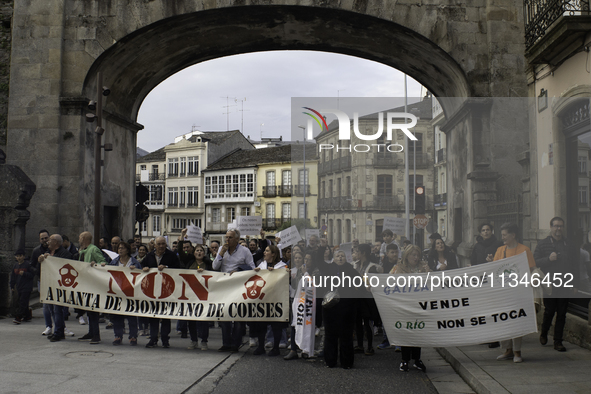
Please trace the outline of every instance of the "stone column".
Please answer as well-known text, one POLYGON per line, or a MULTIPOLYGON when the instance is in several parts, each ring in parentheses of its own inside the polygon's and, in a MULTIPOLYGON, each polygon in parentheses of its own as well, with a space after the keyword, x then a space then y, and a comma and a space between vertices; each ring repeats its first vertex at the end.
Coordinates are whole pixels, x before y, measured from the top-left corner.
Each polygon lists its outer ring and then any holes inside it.
POLYGON ((25 247, 25 227, 30 215, 27 207, 37 187, 31 180, 19 167, 6 164, 6 155, 0 149, 0 315, 6 315, 10 308, 9 285, 9 275, 14 261, 14 251, 25 247))

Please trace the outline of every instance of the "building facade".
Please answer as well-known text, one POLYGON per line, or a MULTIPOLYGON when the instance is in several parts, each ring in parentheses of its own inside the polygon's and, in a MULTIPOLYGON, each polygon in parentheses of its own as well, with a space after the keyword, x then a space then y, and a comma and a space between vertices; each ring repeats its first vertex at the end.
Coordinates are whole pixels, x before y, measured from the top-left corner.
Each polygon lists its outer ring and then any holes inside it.
POLYGON ((151 238, 162 235, 167 236, 171 239, 176 239, 187 225, 197 225, 205 232, 205 201, 204 197, 205 181, 202 171, 210 164, 214 162, 224 155, 236 149, 255 150, 252 145, 238 130, 224 132, 209 132, 193 131, 175 138, 175 142, 139 159, 136 166, 136 183, 141 183, 149 189, 149 199, 145 204, 149 210, 149 219, 136 225, 142 236, 142 241, 146 242, 151 238))
POLYGON ((305 163, 303 144, 299 143, 260 150, 265 155, 259 159, 257 193, 258 193, 257 214, 263 216, 263 229, 270 234, 274 234, 281 228, 296 222, 308 228, 318 228, 318 177, 317 173, 318 163, 316 151, 316 144, 306 144, 305 163))
MULTIPOLYGON (((424 186, 426 190, 426 211, 429 218, 432 214, 434 196, 433 155, 433 134, 431 124, 432 111, 430 99, 409 105, 407 111, 418 117, 418 123, 411 131, 417 138, 416 144, 404 145, 409 150, 410 180, 410 188, 406 190, 404 155, 403 151, 396 153, 385 148, 387 142, 385 133, 379 137, 373 150, 365 151, 365 146, 356 151, 356 145, 365 143, 352 134, 351 141, 338 141, 338 125, 334 122, 316 138, 318 145, 325 144, 340 148, 326 149, 319 152, 319 198, 318 202, 321 228, 326 228, 325 233, 330 245, 337 245, 357 239, 362 243, 371 243, 381 240, 381 234, 385 217, 404 217, 406 201, 413 202, 415 186, 424 186), (416 162, 416 173, 413 172, 413 166, 416 162)), ((378 113, 359 117, 359 130, 365 134, 376 134, 378 127, 378 113)), ((399 129, 391 142, 404 144, 405 135, 399 129)), ((399 239, 404 236, 408 239, 414 232, 411 226, 411 235, 397 234, 399 239)), ((425 237, 424 231, 418 230, 417 239, 425 237)), ((404 112, 404 107, 388 110, 392 112, 404 112)), ((394 151, 399 148, 390 148, 394 151)), ((414 206, 410 205, 411 212, 414 206)))

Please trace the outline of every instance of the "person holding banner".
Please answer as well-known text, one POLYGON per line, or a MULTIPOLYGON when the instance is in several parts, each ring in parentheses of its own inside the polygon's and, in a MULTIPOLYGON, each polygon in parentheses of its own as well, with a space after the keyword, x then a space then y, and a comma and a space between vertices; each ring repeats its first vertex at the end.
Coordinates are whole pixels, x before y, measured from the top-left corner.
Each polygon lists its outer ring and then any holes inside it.
MULTIPOLYGON (((190 350, 198 348, 198 333, 201 338, 201 350, 203 351, 208 350, 209 322, 207 321, 198 321, 188 320, 188 326, 189 334, 191 339, 191 343, 188 348, 190 350)), ((212 271, 212 261, 206 255, 205 248, 201 245, 195 245, 194 259, 191 265, 185 267, 188 269, 194 269, 201 273, 205 271, 212 271)))
MULTIPOLYGON (((240 233, 238 229, 229 229, 226 234, 226 242, 216 256, 213 262, 213 269, 230 274, 246 269, 255 269, 251 251, 247 248, 239 245, 240 233)), ((232 322, 229 321, 225 322, 221 322, 223 345, 217 351, 228 351, 237 352, 242 342, 242 323, 238 321, 232 322)))
MULTIPOLYGON (((354 348, 353 337, 355 321, 356 306, 362 290, 354 286, 348 286, 344 283, 335 284, 334 289, 338 291, 338 302, 331 307, 323 309, 323 316, 325 328, 325 337, 324 356, 327 367, 332 368, 336 367, 339 358, 342 369, 351 369, 354 365, 354 348)), ((341 251, 336 251, 333 264, 327 264, 322 260, 317 262, 317 267, 323 275, 339 278, 345 276, 353 279, 360 276, 353 266, 347 262, 345 253, 341 251)))
MULTIPOLYGON (((137 345, 138 328, 138 321, 137 316, 116 314, 111 314, 110 319, 114 326, 114 334, 115 338, 112 345, 121 345, 124 331, 124 321, 127 317, 129 328, 129 335, 130 345, 135 346, 137 345)), ((131 256, 131 247, 129 243, 121 241, 118 246, 118 256, 113 259, 109 264, 111 266, 118 266, 127 267, 131 269, 142 269, 141 265, 135 258, 131 256)), ((106 264, 102 262, 101 266, 105 266, 106 264)))
MULTIPOLYGON (((90 263, 91 267, 98 263, 99 264, 106 263, 103 253, 98 247, 92 244, 92 234, 87 231, 80 233, 79 240, 79 256, 78 260, 90 263)), ((88 310, 87 313, 89 325, 89 330, 87 334, 77 340, 84 341, 89 340, 91 345, 100 343, 99 314, 100 313, 88 310)))
MULTIPOLYGON (((497 249, 494 257, 494 261, 500 260, 509 257, 515 256, 524 252, 526 253, 530 270, 536 267, 536 264, 531 250, 526 246, 517 242, 517 234, 519 230, 518 226, 512 223, 506 223, 501 226, 501 237, 505 245, 497 249)), ((501 341, 501 347, 504 351, 504 353, 497 357, 497 360, 508 360, 512 359, 516 363, 524 362, 521 356, 521 351, 522 337, 518 337, 511 339, 501 341)))
POLYGON ((302 351, 302 358, 307 359, 310 354, 314 355, 315 341, 315 328, 316 324, 315 320, 316 314, 316 290, 313 283, 311 274, 314 270, 311 256, 308 252, 304 258, 305 264, 305 272, 301 280, 298 284, 295 296, 291 303, 292 317, 292 349, 288 355, 283 359, 288 360, 297 359, 297 353, 295 349, 299 347, 302 351), (296 346, 293 346, 294 342, 296 346))
MULTIPOLYGON (((171 268, 176 269, 181 268, 179 259, 175 252, 173 252, 167 248, 166 238, 160 236, 155 239, 155 250, 149 253, 142 262, 143 270, 144 272, 148 272, 152 268, 157 268, 159 272, 166 268, 171 268)), ((146 346, 146 348, 152 348, 157 346, 159 329, 159 323, 161 320, 160 327, 160 334, 162 342, 162 347, 166 348, 170 348, 169 340, 169 336, 171 329, 171 320, 169 319, 149 318, 150 326, 150 340, 146 346)))
MULTIPOLYGON (((270 245, 265 248, 263 261, 254 269, 256 273, 262 269, 267 269, 270 271, 287 267, 285 263, 281 261, 279 250, 275 245, 270 245)), ((278 356, 280 353, 279 347, 284 329, 286 328, 286 322, 272 322, 270 324, 273 335, 273 345, 272 350, 269 351, 268 356, 278 356)), ((265 353, 264 347, 267 324, 263 322, 254 324, 255 331, 257 332, 258 342, 258 346, 253 353, 253 355, 259 355, 265 353)), ((253 328, 253 324, 251 322, 251 329, 253 328)))
POLYGON ((136 259, 140 264, 148 253, 148 249, 146 245, 142 244, 140 244, 138 248, 138 253, 136 259))
MULTIPOLYGON (((393 267, 392 274, 421 273, 430 272, 429 266, 421 260, 422 253, 420 248, 416 245, 409 245, 404 251, 402 257, 402 262, 393 267)), ((402 361, 399 367, 400 371, 407 372, 409 371, 409 363, 411 358, 415 360, 414 367, 426 373, 426 367, 421 360, 421 347, 416 347, 402 346, 402 361)))
MULTIPOLYGON (((292 254, 293 265, 291 269, 290 282, 290 306, 293 306, 293 302, 297 289, 299 280, 300 280, 304 273, 302 270, 304 259, 303 254, 299 251, 299 247, 294 246, 295 251, 292 254)), ((295 340, 296 328, 292 323, 291 332, 291 349, 288 355, 283 358, 286 360, 298 359, 298 354, 297 352, 298 348, 297 344, 295 340)), ((293 316, 293 307, 290 311, 290 315, 293 316)))
MULTIPOLYGON (((368 298, 367 296, 359 300, 357 306, 356 329, 355 328, 358 346, 354 348, 355 352, 365 352, 365 355, 371 356, 375 354, 373 347, 373 327, 375 322, 380 322, 379 314, 373 297, 368 298), (367 339, 367 349, 364 351, 363 342, 364 332, 367 339)), ((369 274, 376 274, 382 271, 381 267, 371 261, 371 246, 368 244, 359 244, 356 255, 359 259, 355 265, 355 268, 362 277, 369 274)))
POLYGON ((454 252, 445 244, 444 240, 440 238, 435 240, 433 243, 427 259, 429 267, 431 271, 439 271, 450 270, 459 268, 458 259, 454 252))

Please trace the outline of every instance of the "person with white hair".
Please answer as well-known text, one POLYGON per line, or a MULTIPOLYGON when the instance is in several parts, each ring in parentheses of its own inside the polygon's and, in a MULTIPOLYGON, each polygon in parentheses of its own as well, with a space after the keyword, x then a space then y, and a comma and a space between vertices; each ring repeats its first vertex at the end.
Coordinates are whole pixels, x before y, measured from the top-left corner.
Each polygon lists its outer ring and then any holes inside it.
MULTIPOLYGON (((143 271, 148 272, 152 268, 157 268, 160 272, 166 268, 172 268, 177 269, 182 267, 176 253, 168 249, 165 237, 160 236, 155 239, 155 249, 147 255, 142 262, 143 271)), ((171 320, 169 319, 149 318, 150 330, 150 340, 146 346, 146 348, 152 348, 157 346, 159 331, 162 343, 162 347, 166 348, 170 348, 169 340, 169 336, 171 329, 171 320), (159 328, 159 322, 160 324, 160 331, 159 328)))
MULTIPOLYGON (((229 229, 226 234, 226 243, 224 244, 213 262, 213 269, 219 271, 231 274, 238 271, 247 270, 254 270, 255 268, 251 251, 246 247, 239 244, 240 234, 239 230, 235 229, 229 229)), ((242 342, 242 322, 234 321, 236 322, 221 322, 223 345, 218 351, 228 351, 237 352, 242 342)))

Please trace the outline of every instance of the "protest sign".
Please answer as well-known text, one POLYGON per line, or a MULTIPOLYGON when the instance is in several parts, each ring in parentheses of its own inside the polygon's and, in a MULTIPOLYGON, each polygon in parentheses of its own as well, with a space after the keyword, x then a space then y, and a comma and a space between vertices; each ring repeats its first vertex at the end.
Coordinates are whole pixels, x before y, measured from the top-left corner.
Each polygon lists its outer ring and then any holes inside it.
POLYGON ((188 225, 187 228, 186 238, 190 241, 195 245, 196 244, 202 245, 203 243, 203 238, 201 228, 193 225, 188 225))
POLYGON ((50 256, 43 263, 40 292, 41 302, 99 312, 170 319, 213 321, 268 321, 285 322, 289 321, 289 275, 286 270, 260 271, 244 271, 231 274, 209 271, 199 273, 195 270, 175 269, 166 269, 159 271, 155 268, 147 272, 137 269, 107 265, 103 267, 99 265, 92 266, 88 263, 58 258, 50 256))
POLYGON ((239 216, 237 219, 237 227, 241 234, 241 236, 250 235, 255 235, 253 236, 259 235, 262 228, 262 216, 239 216))
POLYGON ((369 278, 373 295, 379 310, 390 343, 403 346, 461 346, 508 339, 525 335, 537 331, 532 285, 526 286, 524 278, 529 279, 529 268, 526 255, 524 253, 506 259, 467 268, 423 274, 373 275, 369 278))
POLYGON ((111 259, 113 259, 119 256, 119 254, 110 250, 106 249, 102 249, 102 251, 108 255, 111 259))
POLYGON ((309 247, 309 243, 310 237, 315 236, 320 237, 320 234, 319 229, 306 229, 305 232, 305 236, 307 244, 309 247))
POLYGON ((316 294, 315 287, 311 285, 311 281, 302 279, 298 283, 298 288, 292 305, 293 315, 293 319, 292 324, 296 329, 295 339, 296 343, 303 353, 310 355, 314 355, 315 337, 315 328, 316 294))
POLYGON ((398 237, 402 236, 406 236, 406 219, 404 218, 388 217, 384 217, 383 222, 383 226, 382 231, 388 229, 392 230, 394 234, 398 235, 398 237))
POLYGON ((276 234, 275 233, 275 237, 280 237, 281 241, 281 247, 284 248, 294 245, 302 239, 298 230, 295 225, 276 234))

